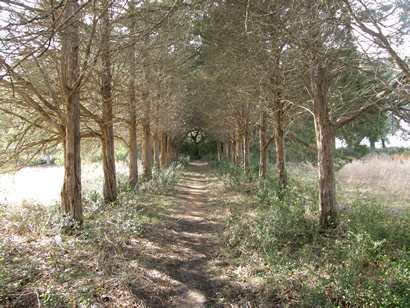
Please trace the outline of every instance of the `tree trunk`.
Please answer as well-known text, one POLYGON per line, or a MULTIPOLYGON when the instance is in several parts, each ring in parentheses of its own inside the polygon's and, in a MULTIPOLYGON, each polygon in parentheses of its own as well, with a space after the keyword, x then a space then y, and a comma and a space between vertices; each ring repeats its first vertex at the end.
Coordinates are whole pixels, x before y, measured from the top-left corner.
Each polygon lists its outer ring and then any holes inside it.
POLYGON ((160 142, 159 138, 158 133, 155 133, 154 137, 153 135, 153 152, 154 164, 155 168, 159 168, 160 162, 160 142))
POLYGON ((230 139, 227 143, 227 160, 231 162, 233 162, 232 151, 232 143, 230 139))
POLYGON ((105 127, 103 132, 103 136, 101 139, 102 144, 103 164, 104 181, 103 190, 104 201, 109 203, 115 201, 117 197, 117 189, 116 176, 115 163, 114 144, 113 131, 109 128, 105 127))
POLYGON ((175 144, 173 140, 172 139, 168 139, 167 146, 168 144, 167 150, 167 154, 169 162, 172 162, 177 160, 177 154, 175 144))
POLYGON ((161 136, 160 156, 160 169, 164 169, 167 167, 168 163, 167 151, 168 145, 168 138, 166 133, 162 133, 161 136))
POLYGON ((223 150, 223 160, 228 160, 229 158, 229 147, 227 142, 225 142, 222 144, 223 150))
POLYGON ((318 157, 319 188, 320 208, 320 225, 323 230, 335 226, 337 222, 336 197, 336 191, 333 154, 335 139, 335 129, 331 122, 330 118, 328 100, 329 83, 327 70, 318 63, 313 68, 312 75, 313 109, 315 121, 315 127, 318 157))
POLYGON ((78 11, 79 7, 77 0, 67 0, 64 12, 64 21, 68 21, 61 34, 62 54, 61 70, 62 72, 62 81, 64 97, 64 105, 66 118, 65 123, 64 150, 64 182, 61 194, 62 209, 63 213, 81 224, 83 219, 81 196, 81 168, 80 145, 80 94, 78 81, 80 73, 79 50, 80 43, 79 30, 79 25, 80 19, 78 11))
POLYGON ((239 135, 239 130, 237 130, 235 144, 235 162, 237 166, 241 166, 242 164, 242 156, 243 152, 242 139, 240 133, 239 135))
MULTIPOLYGON (((138 165, 137 142, 137 130, 136 107, 136 53, 136 45, 131 43, 129 50, 129 68, 130 72, 129 79, 129 125, 128 129, 129 135, 129 152, 128 156, 129 160, 129 173, 128 182, 131 188, 137 187, 138 183, 138 165)), ((131 21, 129 29, 131 35, 135 34, 136 30, 136 19, 132 15, 135 11, 135 5, 134 1, 129 1, 129 9, 131 17, 131 21)))
POLYGON ((382 148, 385 149, 386 147, 386 143, 384 138, 381 138, 382 148))
POLYGON ((369 138, 370 145, 370 149, 373 150, 375 150, 375 140, 371 138, 369 138))
POLYGON ((285 144, 284 127, 283 102, 277 101, 275 105, 276 109, 274 113, 274 121, 275 119, 274 128, 275 153, 276 155, 276 173, 278 177, 281 187, 287 187, 287 178, 285 160, 285 144))
POLYGON ((222 159, 222 152, 221 143, 219 142, 217 142, 217 161, 221 161, 222 159))
POLYGON ((236 150, 237 146, 237 142, 236 139, 234 139, 231 144, 231 158, 232 164, 233 162, 236 166, 238 159, 236 150))
POLYGON ((114 202, 117 197, 117 187, 116 178, 115 157, 114 142, 113 119, 112 96, 112 82, 111 65, 110 42, 111 31, 110 18, 110 14, 108 5, 104 5, 104 10, 102 18, 101 52, 101 56, 103 68, 102 77, 102 86, 101 91, 103 102, 102 114, 103 112, 102 137, 101 139, 102 143, 103 160, 104 182, 103 193, 105 202, 114 202))
POLYGON ((143 171, 144 177, 146 180, 151 179, 152 175, 152 141, 150 127, 149 118, 144 120, 143 127, 143 143, 142 147, 143 149, 142 153, 143 165, 143 171))
POLYGON ((249 128, 249 123, 247 119, 244 126, 243 140, 242 144, 243 148, 243 169, 246 174, 249 174, 250 172, 250 153, 249 128))
POLYGON ((268 150, 267 139, 266 118, 266 114, 263 110, 260 114, 259 138, 259 147, 260 151, 259 164, 259 177, 264 178, 266 178, 267 174, 268 150))

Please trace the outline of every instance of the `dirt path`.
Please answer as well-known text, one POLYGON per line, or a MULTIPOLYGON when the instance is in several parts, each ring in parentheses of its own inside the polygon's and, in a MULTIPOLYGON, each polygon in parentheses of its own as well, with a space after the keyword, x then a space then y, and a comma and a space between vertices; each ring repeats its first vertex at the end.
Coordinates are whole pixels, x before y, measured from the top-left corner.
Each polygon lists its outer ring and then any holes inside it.
POLYGON ((144 265, 154 271, 144 274, 151 279, 150 284, 155 283, 154 290, 147 291, 147 287, 139 289, 139 293, 134 291, 150 307, 221 307, 233 301, 239 301, 243 302, 249 292, 241 284, 233 282, 226 270, 228 264, 221 254, 221 237, 223 230, 224 209, 220 202, 210 201, 210 188, 212 180, 209 176, 207 164, 202 162, 193 162, 183 174, 181 181, 177 184, 175 193, 169 197, 174 198, 174 204, 162 219, 162 223, 143 237, 149 237, 145 247, 145 257, 149 250, 152 260, 144 265), (229 293, 229 300, 225 295, 229 293))

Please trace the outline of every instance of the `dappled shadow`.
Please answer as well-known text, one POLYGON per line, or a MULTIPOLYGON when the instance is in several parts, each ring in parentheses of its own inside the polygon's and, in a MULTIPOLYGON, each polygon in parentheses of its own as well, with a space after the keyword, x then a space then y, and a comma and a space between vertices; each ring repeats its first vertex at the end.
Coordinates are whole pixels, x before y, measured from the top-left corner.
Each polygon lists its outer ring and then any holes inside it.
POLYGON ((132 219, 124 221, 124 217, 131 217, 130 208, 124 209, 125 213, 115 211, 104 214, 109 216, 89 216, 84 229, 78 236, 69 236, 63 239, 52 235, 26 242, 4 241, 2 247, 6 248, 6 253, 0 254, 8 263, 7 273, 13 268, 9 281, 20 281, 21 285, 9 289, 8 293, 0 291, 0 307, 43 307, 43 301, 50 303, 56 307, 65 307, 72 303, 77 303, 86 298, 99 307, 239 307, 274 307, 274 301, 270 300, 268 305, 261 305, 259 290, 249 284, 235 280, 230 263, 222 253, 221 237, 224 229, 223 203, 212 201, 209 195, 212 192, 207 164, 190 165, 175 190, 159 197, 148 196, 135 200, 135 204, 142 202, 145 206, 138 210, 138 217, 154 218, 144 225, 143 233, 129 233, 132 219), (101 219, 101 223, 93 224, 94 219, 101 219), (38 285, 53 286, 39 288, 38 285))
POLYGON ((161 225, 150 228, 140 240, 144 248, 139 251, 139 260, 145 269, 154 271, 158 276, 168 280, 169 288, 153 291, 150 284, 145 286, 137 285, 129 287, 133 293, 151 307, 223 307, 227 304, 237 303, 244 307, 256 307, 252 303, 256 303, 257 297, 255 291, 231 280, 217 272, 227 265, 220 253, 220 237, 223 231, 223 222, 218 220, 210 219, 220 205, 209 201, 207 187, 209 181, 201 171, 207 168, 207 164, 194 163, 182 177, 181 183, 176 185, 174 193, 168 196, 174 200, 175 206, 169 209, 167 214, 163 214, 161 225), (225 297, 225 292, 229 292, 229 301, 225 297))

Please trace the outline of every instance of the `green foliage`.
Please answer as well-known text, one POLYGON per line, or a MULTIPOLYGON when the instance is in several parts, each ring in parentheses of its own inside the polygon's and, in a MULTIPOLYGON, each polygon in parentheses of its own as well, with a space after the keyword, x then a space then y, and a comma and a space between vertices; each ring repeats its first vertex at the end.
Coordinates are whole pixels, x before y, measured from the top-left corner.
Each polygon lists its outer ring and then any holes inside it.
POLYGON ((249 181, 251 179, 252 175, 246 175, 242 168, 229 161, 221 161, 215 163, 217 168, 217 170, 216 168, 218 174, 226 185, 227 185, 231 188, 237 188, 242 185, 249 181))
POLYGON ((260 183, 257 195, 258 205, 252 209, 247 203, 244 207, 232 206, 227 233, 227 245, 246 260, 256 253, 260 255, 267 265, 266 279, 279 295, 284 303, 291 303, 297 306, 363 306, 386 307, 406 307, 410 301, 410 214, 391 215, 374 201, 368 200, 356 200, 340 213, 340 225, 330 233, 321 234, 318 229, 317 191, 315 186, 309 185, 291 179, 289 186, 284 192, 274 180, 260 183))
POLYGON ((148 181, 143 182, 140 186, 140 190, 144 192, 148 192, 154 194, 158 194, 162 193, 171 187, 175 185, 178 179, 178 172, 183 166, 184 161, 182 162, 172 162, 168 168, 162 170, 157 168, 153 170, 152 178, 148 181))
POLYGON ((208 138, 204 137, 200 141, 196 143, 192 141, 190 137, 187 137, 183 143, 180 152, 194 160, 197 159, 203 159, 212 160, 216 159, 217 151, 217 144, 215 140, 208 138))

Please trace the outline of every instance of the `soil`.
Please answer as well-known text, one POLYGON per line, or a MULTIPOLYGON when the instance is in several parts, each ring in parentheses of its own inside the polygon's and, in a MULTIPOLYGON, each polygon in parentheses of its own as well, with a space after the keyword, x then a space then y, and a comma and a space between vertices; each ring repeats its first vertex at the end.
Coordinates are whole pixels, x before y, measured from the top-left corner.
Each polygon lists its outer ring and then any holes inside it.
POLYGON ((209 168, 205 162, 193 162, 183 174, 181 180, 176 186, 175 192, 169 195, 174 199, 173 205, 162 218, 162 223, 154 227, 144 234, 143 242, 145 276, 148 283, 144 286, 134 286, 133 293, 149 307, 256 307, 253 303, 256 296, 254 287, 243 282, 235 281, 230 261, 223 253, 223 244, 222 237, 226 215, 226 210, 220 198, 212 198, 212 193, 210 189, 214 184, 215 179, 210 177, 209 168))

